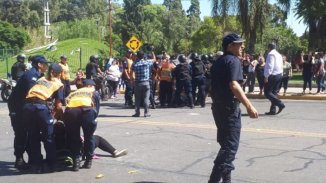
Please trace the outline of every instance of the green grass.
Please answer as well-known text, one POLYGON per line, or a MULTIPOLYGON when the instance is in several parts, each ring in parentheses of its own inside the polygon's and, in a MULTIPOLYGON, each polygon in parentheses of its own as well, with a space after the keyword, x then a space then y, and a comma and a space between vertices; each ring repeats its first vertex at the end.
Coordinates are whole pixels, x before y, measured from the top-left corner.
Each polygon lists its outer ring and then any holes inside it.
MULTIPOLYGON (((109 49, 106 45, 100 42, 95 40, 82 38, 77 38, 79 39, 74 39, 62 41, 57 43, 52 49, 44 49, 34 52, 30 53, 26 53, 27 57, 31 55, 35 55, 39 54, 44 55, 49 60, 53 62, 59 62, 60 55, 66 55, 68 58, 68 64, 72 73, 72 78, 76 72, 80 67, 84 70, 86 65, 89 61, 89 57, 96 54, 104 58, 108 55, 109 49), (81 48, 81 52, 77 51, 81 48)), ((7 69, 7 65, 6 60, 8 61, 9 73, 11 66, 15 63, 16 59, 15 55, 10 55, 4 60, 0 62, 0 78, 6 77, 7 69)))
POLYGON ((303 85, 303 81, 302 72, 293 72, 293 76, 290 78, 289 82, 290 86, 291 84, 294 85, 303 85))

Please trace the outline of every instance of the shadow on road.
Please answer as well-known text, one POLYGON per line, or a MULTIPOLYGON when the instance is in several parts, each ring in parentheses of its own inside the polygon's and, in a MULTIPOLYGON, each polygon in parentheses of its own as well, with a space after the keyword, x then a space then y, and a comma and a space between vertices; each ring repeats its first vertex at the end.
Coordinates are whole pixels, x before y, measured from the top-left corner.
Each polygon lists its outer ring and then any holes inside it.
POLYGON ((3 176, 12 176, 21 175, 25 173, 23 172, 21 172, 14 168, 14 162, 8 162, 0 161, 0 177, 3 176))

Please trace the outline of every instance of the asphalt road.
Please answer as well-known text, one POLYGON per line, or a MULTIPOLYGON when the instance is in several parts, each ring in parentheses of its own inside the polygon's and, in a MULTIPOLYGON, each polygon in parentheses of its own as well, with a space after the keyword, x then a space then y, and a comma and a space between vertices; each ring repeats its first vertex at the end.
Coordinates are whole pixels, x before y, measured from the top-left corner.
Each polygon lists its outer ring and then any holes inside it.
MULTIPOLYGON (((127 148, 130 153, 125 157, 113 158, 97 148, 96 153, 101 159, 95 159, 91 170, 82 169, 78 172, 65 171, 40 175, 17 172, 13 167, 13 132, 11 128, 6 104, 0 102, 0 182, 8 183, 15 182, 39 183, 50 182, 81 182, 85 183, 94 182, 117 183, 202 183, 207 182, 219 146, 216 142, 216 131, 209 104, 204 108, 197 108, 159 109, 151 110, 152 117, 148 118, 141 117, 137 118, 129 117, 134 113, 134 109, 124 109, 122 97, 103 103, 98 121, 98 127, 96 133, 104 137, 118 149, 127 148), (104 174, 102 178, 96 179, 97 174, 104 174)), ((261 99, 251 100, 260 113, 259 119, 250 119, 246 114, 245 108, 243 109, 241 142, 237 158, 234 162, 236 169, 232 174, 234 183, 302 183, 306 182, 321 183, 326 182, 326 128, 325 101, 285 101, 286 107, 282 113, 276 116, 267 116, 263 115, 269 108, 269 101, 261 99)))

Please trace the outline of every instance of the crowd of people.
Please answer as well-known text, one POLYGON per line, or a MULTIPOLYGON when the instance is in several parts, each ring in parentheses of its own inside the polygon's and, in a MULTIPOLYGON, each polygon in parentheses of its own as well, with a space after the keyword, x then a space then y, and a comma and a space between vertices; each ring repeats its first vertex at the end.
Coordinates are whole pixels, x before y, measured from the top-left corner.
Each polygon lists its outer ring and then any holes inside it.
MULTIPOLYGON (((245 94, 247 86, 249 93, 254 93, 256 77, 258 81, 259 95, 264 95, 272 103, 266 115, 276 115, 282 112, 286 105, 278 98, 282 86, 284 90, 283 95, 287 93, 288 83, 293 74, 292 65, 287 59, 286 55, 282 55, 278 52, 274 43, 268 44, 266 53, 257 55, 243 53, 243 40, 239 35, 232 33, 223 38, 222 42, 223 50, 214 55, 191 53, 188 57, 182 53, 176 57, 171 57, 165 51, 160 55, 156 55, 152 46, 145 54, 142 50, 135 53, 128 51, 123 59, 119 60, 113 59, 107 59, 102 69, 99 64, 99 56, 91 55, 84 71, 79 69, 73 81, 71 77, 67 57, 62 55, 58 63, 51 63, 42 55, 33 56, 29 58, 29 66, 23 64, 26 57, 22 55, 17 56, 17 61, 12 68, 13 79, 17 80, 17 84, 9 98, 8 105, 12 127, 15 133, 14 143, 15 167, 20 170, 29 169, 37 173, 43 173, 46 167, 49 172, 54 171, 58 155, 57 151, 67 150, 66 155, 72 159, 71 170, 77 171, 81 168, 91 168, 95 148, 99 147, 113 156, 117 157, 127 154, 126 150, 117 150, 102 137, 94 135, 97 125, 96 121, 100 108, 100 101, 116 98, 121 86, 125 88, 124 96, 126 108, 135 108, 135 113, 131 117, 141 117, 140 107, 144 108, 143 117, 151 117, 150 108, 155 109, 158 105, 162 108, 187 106, 192 109, 197 105, 203 108, 206 106, 206 98, 209 94, 212 99, 212 112, 218 132, 218 142, 221 148, 216 158, 209 182, 217 182, 221 179, 225 182, 231 182, 231 172, 234 168, 233 163, 239 144, 241 125, 241 112, 238 104, 243 104, 251 118, 258 118, 258 113, 245 94), (40 150, 43 141, 46 154, 45 164, 40 150), (72 92, 70 87, 73 82, 78 89, 72 92), (27 164, 23 157, 25 151, 29 157, 27 164), (80 167, 80 159, 83 155, 86 161, 80 167), (158 102, 154 99, 157 93, 158 102), (84 132, 81 137, 80 128, 84 132)), ((308 55, 300 54, 297 69, 302 68, 304 82, 303 94, 308 86, 311 93, 312 78, 316 78, 317 88, 317 93, 325 93, 325 66, 326 52, 313 54, 311 51, 308 55)))
MULTIPOLYGON (((60 63, 50 63, 42 54, 30 57, 32 67, 28 70, 22 70, 16 74, 20 76, 14 78, 18 79, 16 86, 10 96, 8 102, 9 114, 14 133, 14 154, 16 158, 15 167, 20 170, 30 170, 34 173, 52 172, 56 170, 58 160, 63 149, 68 150, 66 156, 72 159, 71 168, 74 171, 78 171, 80 167, 87 169, 91 168, 95 148, 99 147, 105 151, 111 153, 113 157, 117 157, 128 154, 126 149, 120 151, 116 149, 102 137, 94 135, 97 125, 96 119, 99 113, 100 107, 100 97, 95 88, 95 82, 91 79, 82 79, 79 88, 75 91, 71 92, 70 87, 70 80, 69 69, 66 56, 60 56, 60 63), (42 141, 46 154, 45 160, 41 152, 41 143, 42 141), (80 157, 85 155, 85 160, 84 165, 80 166, 80 157), (25 151, 28 157, 28 162, 25 162, 24 156, 25 151), (64 133, 57 128, 64 126, 64 133), (80 129, 84 132, 81 139, 80 129), (63 120, 63 125, 57 125, 63 120)), ((22 64, 15 64, 12 69, 14 74, 20 68, 14 68, 18 65, 22 67, 22 64)), ((19 62, 21 62, 21 56, 19 56, 19 62)))

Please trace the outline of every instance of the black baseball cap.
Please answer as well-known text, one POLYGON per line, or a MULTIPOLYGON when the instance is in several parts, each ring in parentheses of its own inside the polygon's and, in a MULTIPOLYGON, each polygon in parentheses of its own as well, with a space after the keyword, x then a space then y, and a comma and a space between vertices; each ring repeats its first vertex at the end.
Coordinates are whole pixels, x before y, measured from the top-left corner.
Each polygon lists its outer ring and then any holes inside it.
POLYGON ((50 67, 51 71, 55 73, 61 73, 62 72, 62 68, 59 64, 53 63, 55 64, 51 64, 50 67))
POLYGON ((66 55, 62 55, 61 54, 60 59, 67 59, 67 56, 66 55))
POLYGON ((46 59, 43 55, 36 55, 32 57, 31 60, 33 65, 37 65, 39 63, 43 64, 47 64, 52 63, 46 59))
POLYGON ((235 33, 231 33, 229 34, 223 38, 222 45, 222 46, 225 50, 227 46, 231 43, 243 43, 245 40, 240 37, 241 36, 235 33))
POLYGON ((85 86, 90 85, 95 86, 96 85, 94 81, 91 79, 85 79, 83 82, 84 87, 85 86))

